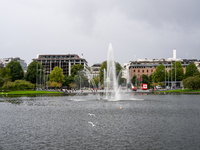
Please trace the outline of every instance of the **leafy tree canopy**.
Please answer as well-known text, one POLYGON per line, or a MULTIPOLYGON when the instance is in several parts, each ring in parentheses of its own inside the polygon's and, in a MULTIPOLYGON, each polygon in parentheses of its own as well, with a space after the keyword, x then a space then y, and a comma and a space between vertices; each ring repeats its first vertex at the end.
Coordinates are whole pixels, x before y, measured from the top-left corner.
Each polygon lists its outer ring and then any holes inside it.
POLYGON ((29 89, 33 89, 35 85, 27 81, 23 80, 15 80, 14 82, 10 82, 10 81, 4 83, 3 87, 4 89, 19 90, 29 89))
POLYGON ((139 83, 138 79, 136 75, 134 75, 131 80, 131 83, 135 86, 139 86, 139 83))
POLYGON ((62 68, 55 66, 51 73, 50 72, 49 79, 50 77, 49 81, 54 82, 63 83, 65 81, 64 78, 63 72, 62 68))
POLYGON ((160 82, 166 81, 165 80, 165 66, 162 64, 157 67, 155 72, 153 73, 152 78, 153 82, 157 82, 155 83, 160 82))
POLYGON ((190 77, 195 75, 193 74, 199 73, 197 66, 193 63, 191 63, 186 67, 185 78, 190 77))
POLYGON ((182 67, 181 62, 177 62, 175 63, 177 64, 173 63, 172 68, 173 69, 169 71, 169 78, 171 81, 171 72, 172 74, 172 81, 175 81, 175 73, 176 75, 176 81, 182 81, 184 79, 184 75, 183 66, 182 67))
POLYGON ((10 79, 5 77, 1 77, 0 75, 0 87, 4 85, 4 83, 10 81, 10 79))
POLYGON ((39 77, 40 77, 40 73, 42 77, 43 75, 43 67, 39 62, 35 61, 34 61, 30 63, 28 67, 27 72, 24 78, 26 79, 24 80, 30 81, 32 83, 36 83, 36 76, 39 77))
MULTIPOLYGON (((104 79, 104 67, 107 71, 107 61, 103 61, 105 62, 102 62, 100 69, 100 74, 99 72, 100 78, 101 83, 103 83, 104 79)), ((115 62, 116 66, 116 75, 118 76, 122 68, 120 64, 117 62, 115 62)))
POLYGON ((88 78, 85 76, 84 71, 83 73, 82 71, 78 73, 74 78, 74 82, 77 86, 78 85, 79 88, 82 87, 80 88, 85 87, 89 87, 89 85, 88 78))
POLYGON ((75 77, 76 74, 77 76, 78 71, 84 69, 84 66, 79 64, 75 65, 74 64, 71 68, 71 76, 74 77, 75 77))
POLYGON ((187 78, 183 80, 183 83, 184 87, 190 88, 194 90, 197 89, 199 89, 200 87, 200 76, 194 76, 190 77, 187 77, 187 78))
POLYGON ((13 81, 22 79, 24 76, 24 72, 22 68, 22 67, 19 62, 16 61, 12 61, 8 63, 6 67, 7 68, 9 68, 11 72, 12 80, 13 81))
POLYGON ((10 69, 8 68, 4 68, 0 69, 0 76, 3 77, 11 79, 12 78, 10 69))
POLYGON ((149 78, 146 74, 142 74, 141 78, 142 76, 142 83, 146 83, 148 86, 149 89, 151 87, 151 83, 149 78))
POLYGON ((75 82, 74 81, 74 79, 71 75, 69 76, 64 76, 65 83, 64 81, 63 86, 68 86, 69 87, 71 83, 75 82))

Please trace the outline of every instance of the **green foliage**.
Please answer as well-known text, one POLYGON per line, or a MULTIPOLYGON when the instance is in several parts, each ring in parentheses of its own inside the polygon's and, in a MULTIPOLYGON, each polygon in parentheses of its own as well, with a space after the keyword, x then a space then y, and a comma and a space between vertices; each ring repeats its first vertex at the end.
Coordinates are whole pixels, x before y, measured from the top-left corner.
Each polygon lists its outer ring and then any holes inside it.
POLYGON ((139 86, 139 84, 140 84, 136 75, 134 75, 131 80, 131 83, 135 86, 139 86))
POLYGON ((77 89, 78 87, 78 85, 74 83, 70 83, 70 85, 69 85, 71 89, 77 89))
POLYGON ((0 75, 0 87, 4 85, 4 83, 10 81, 10 79, 5 77, 1 77, 0 75))
POLYGON ((152 78, 153 82, 157 82, 155 83, 165 81, 165 66, 162 64, 157 67, 155 72, 153 73, 152 78))
POLYGON ((82 87, 80 88, 85 87, 89 87, 89 84, 88 79, 83 72, 79 72, 74 78, 74 84, 78 85, 79 88, 82 87))
POLYGON ((148 89, 151 88, 151 83, 149 78, 146 74, 142 74, 142 83, 146 83, 148 85, 148 89))
POLYGON ((193 75, 199 73, 198 69, 194 63, 191 63, 186 67, 185 78, 195 76, 193 75))
POLYGON ((85 69, 84 68, 84 66, 79 64, 75 65, 74 64, 71 68, 71 76, 74 77, 76 76, 74 75, 77 75, 79 70, 85 69))
POLYGON ((123 79, 120 75, 118 82, 118 84, 122 86, 126 86, 127 82, 127 81, 124 77, 123 79))
POLYGON ((6 82, 11 81, 12 75, 11 77, 11 72, 9 68, 3 68, 1 69, 0 70, 0 87, 3 86, 4 83, 6 82))
POLYGON ((62 83, 53 81, 52 82, 50 81, 47 82, 48 87, 60 88, 62 85, 62 83))
POLYGON ((69 76, 64 76, 65 83, 64 81, 63 86, 68 86, 69 87, 71 83, 75 82, 74 81, 74 79, 71 75, 69 76))
POLYGON ((43 75, 43 67, 39 62, 35 61, 34 61, 30 63, 28 67, 27 72, 24 78, 25 78, 26 81, 30 81, 32 83, 36 83, 36 77, 38 81, 40 81, 40 77, 44 76, 43 75))
MULTIPOLYGON (((181 63, 182 62, 176 62, 174 63, 173 62, 172 69, 172 77, 174 82, 175 80, 175 70, 176 72, 176 81, 182 81, 184 78, 184 74, 183 67, 181 63), (176 66, 175 64, 176 63, 176 66)), ((170 69, 169 76, 171 75, 171 71, 170 69)))
POLYGON ((54 66, 54 68, 50 75, 49 76, 50 79, 48 80, 52 82, 56 82, 63 83, 64 81, 64 77, 62 68, 56 66, 55 68, 54 66))
POLYGON ((7 68, 9 68, 11 72, 12 80, 13 81, 22 79, 24 76, 24 72, 22 68, 22 67, 19 62, 16 61, 12 61, 8 63, 6 67, 7 68))
POLYGON ((192 90, 197 89, 199 89, 200 87, 200 76, 194 76, 190 77, 187 77, 187 78, 183 80, 183 84, 185 88, 186 87, 190 89, 194 89, 192 90))
MULTIPOLYGON (((100 70, 100 74, 99 72, 100 78, 101 83, 103 83, 104 79, 104 67, 107 71, 107 61, 104 61, 101 65, 100 70)), ((120 64, 117 62, 115 62, 116 66, 116 76, 118 76, 122 68, 120 64)))
POLYGON ((11 79, 12 78, 10 69, 8 68, 4 68, 0 69, 0 77, 3 77, 11 79))
POLYGON ((7 90, 20 90, 29 89, 33 89, 35 85, 27 81, 23 80, 15 80, 14 82, 10 82, 10 81, 4 83, 3 88, 7 90))
POLYGON ((151 85, 151 87, 155 87, 159 85, 163 87, 166 85, 162 82, 155 83, 154 81, 151 85))
MULTIPOLYGON (((96 77, 93 79, 96 86, 97 87, 98 87, 99 81, 99 77, 96 77)), ((89 84, 92 86, 93 86, 92 83, 89 84)), ((93 88, 94 88, 95 87, 93 87, 93 88)))

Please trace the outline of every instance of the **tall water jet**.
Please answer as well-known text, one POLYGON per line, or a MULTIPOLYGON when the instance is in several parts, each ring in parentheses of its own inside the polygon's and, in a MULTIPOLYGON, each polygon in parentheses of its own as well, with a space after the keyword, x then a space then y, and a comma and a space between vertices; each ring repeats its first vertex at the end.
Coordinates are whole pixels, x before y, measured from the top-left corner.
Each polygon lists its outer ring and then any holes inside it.
POLYGON ((118 83, 116 77, 116 65, 114 59, 114 54, 112 44, 110 44, 109 47, 107 57, 107 68, 106 85, 106 99, 113 100, 119 100, 120 98, 119 92, 118 89, 118 83))

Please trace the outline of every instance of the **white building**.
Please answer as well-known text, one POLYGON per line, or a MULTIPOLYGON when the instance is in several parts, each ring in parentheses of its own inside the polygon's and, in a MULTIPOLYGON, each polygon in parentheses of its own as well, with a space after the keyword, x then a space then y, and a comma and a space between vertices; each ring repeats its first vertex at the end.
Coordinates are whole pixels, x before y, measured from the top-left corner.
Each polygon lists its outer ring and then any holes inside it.
POLYGON ((131 82, 130 81, 130 74, 129 69, 130 63, 124 63, 124 67, 122 69, 122 78, 123 78, 127 79, 127 83, 131 82))
POLYGON ((5 68, 7 64, 13 60, 14 61, 15 61, 19 62, 22 67, 22 68, 24 71, 25 73, 27 70, 27 62, 26 64, 25 60, 23 60, 18 57, 9 57, 11 58, 6 58, 0 59, 0 61, 4 66, 5 68))

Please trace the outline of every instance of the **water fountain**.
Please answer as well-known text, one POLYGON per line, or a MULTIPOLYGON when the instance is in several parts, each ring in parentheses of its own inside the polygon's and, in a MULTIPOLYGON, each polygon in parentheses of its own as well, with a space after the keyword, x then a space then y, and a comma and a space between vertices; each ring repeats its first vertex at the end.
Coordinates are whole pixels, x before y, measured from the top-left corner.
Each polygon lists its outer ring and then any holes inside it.
MULTIPOLYGON (((112 44, 110 44, 109 47, 107 57, 107 71, 104 71, 104 73, 107 72, 105 79, 104 77, 105 81, 105 85, 104 85, 106 88, 106 99, 109 100, 118 100, 120 99, 120 95, 118 87, 118 83, 116 77, 116 65, 115 65, 113 49, 112 44)), ((105 77, 105 74, 104 75, 105 77)))

